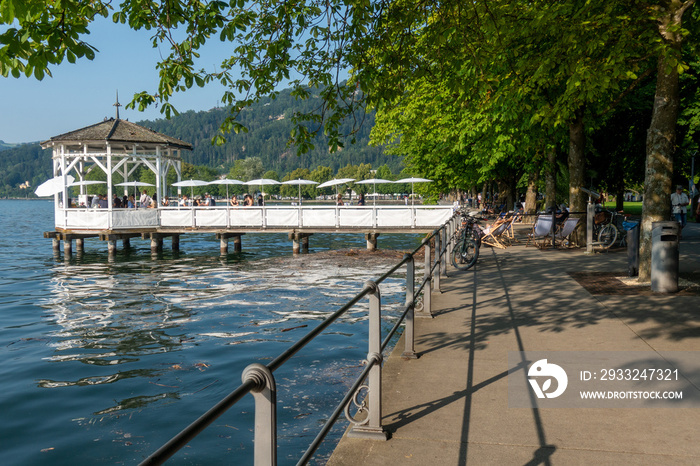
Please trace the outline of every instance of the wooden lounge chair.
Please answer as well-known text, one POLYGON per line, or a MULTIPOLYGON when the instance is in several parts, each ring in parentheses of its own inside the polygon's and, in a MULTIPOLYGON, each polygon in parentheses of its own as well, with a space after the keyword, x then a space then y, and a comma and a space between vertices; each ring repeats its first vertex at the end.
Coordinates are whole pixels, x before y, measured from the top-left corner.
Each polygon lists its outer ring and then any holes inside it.
POLYGON ((528 236, 528 240, 525 246, 529 246, 531 242, 536 246, 539 247, 549 238, 551 239, 552 222, 552 215, 539 215, 534 223, 532 231, 528 236))
POLYGON ((495 224, 483 231, 483 235, 481 239, 481 243, 494 247, 505 249, 509 242, 506 232, 508 228, 511 224, 510 221, 504 221, 499 224, 493 223, 495 224))
POLYGON ((559 226, 555 234, 555 240, 557 244, 561 245, 566 242, 568 243, 567 237, 572 234, 578 223, 580 219, 578 218, 567 218, 564 224, 559 226))

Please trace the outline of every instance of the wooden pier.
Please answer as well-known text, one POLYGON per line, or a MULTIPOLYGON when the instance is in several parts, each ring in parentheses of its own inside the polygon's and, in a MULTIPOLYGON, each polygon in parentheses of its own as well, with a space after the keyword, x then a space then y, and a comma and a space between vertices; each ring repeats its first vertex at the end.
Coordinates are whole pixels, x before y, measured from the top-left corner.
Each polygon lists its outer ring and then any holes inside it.
POLYGON ((60 253, 62 241, 64 254, 71 255, 74 241, 77 252, 83 252, 84 240, 94 238, 106 242, 108 255, 115 254, 120 240, 123 248, 129 248, 131 239, 150 240, 151 251, 155 253, 163 250, 164 239, 170 238, 172 250, 178 251, 180 247, 180 236, 190 234, 213 234, 219 241, 221 255, 229 253, 229 241, 233 238, 234 252, 242 252, 242 236, 249 234, 272 233, 286 233, 292 244, 292 252, 297 253, 308 251, 310 237, 317 233, 347 233, 364 235, 368 250, 377 249, 379 234, 394 233, 430 233, 453 214, 450 206, 310 206, 298 207, 276 206, 237 208, 223 206, 208 208, 110 209, 64 209, 60 207, 56 210, 56 230, 43 233, 44 237, 53 239, 53 250, 60 253))

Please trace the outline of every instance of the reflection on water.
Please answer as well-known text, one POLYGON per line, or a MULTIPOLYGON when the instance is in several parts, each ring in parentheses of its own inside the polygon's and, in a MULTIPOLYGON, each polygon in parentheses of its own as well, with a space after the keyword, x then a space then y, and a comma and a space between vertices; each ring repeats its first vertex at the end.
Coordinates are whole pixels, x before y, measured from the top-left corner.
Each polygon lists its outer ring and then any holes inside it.
MULTIPOLYGON (((5 362, 0 369, 6 395, 0 402, 4 420, 0 434, 6 441, 5 456, 10 464, 137 463, 239 385, 241 371, 252 362, 265 363, 274 358, 359 292, 366 280, 375 278, 397 261, 352 257, 292 256, 287 235, 251 235, 244 239, 244 253, 218 256, 218 241, 201 235, 181 241, 182 253, 166 251, 152 258, 148 242, 133 241, 131 250, 121 250, 109 261, 100 241, 86 241, 85 253, 68 258, 52 256, 51 242, 41 238, 41 216, 18 244, 0 244, 0 254, 7 267, 0 272, 0 316, 4 331, 0 343, 5 362)), ((280 464, 295 463, 355 377, 367 352, 367 300, 363 300, 275 374, 278 383, 280 464)), ((197 463, 251 463, 252 404, 246 398, 181 454, 197 463)), ((381 285, 384 332, 391 327, 404 301, 404 284, 400 275, 381 285)), ((365 248, 362 235, 314 235, 311 249, 365 248)), ((415 244, 398 235, 379 239, 384 248, 394 241, 399 248, 412 249, 415 244)), ((0 201, 0 213, 11 219, 16 213, 0 201)), ((331 436, 338 439, 345 425, 337 425, 331 436)), ((319 453, 322 457, 332 450, 332 442, 319 453)), ((0 230, 0 243, 8 236, 0 230)))

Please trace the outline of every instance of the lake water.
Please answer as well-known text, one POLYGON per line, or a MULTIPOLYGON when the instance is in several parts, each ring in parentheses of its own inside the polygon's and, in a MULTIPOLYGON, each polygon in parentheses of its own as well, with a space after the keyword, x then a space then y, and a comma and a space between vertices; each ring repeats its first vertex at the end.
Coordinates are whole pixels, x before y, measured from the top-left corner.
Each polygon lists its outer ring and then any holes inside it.
MULTIPOLYGON (((51 240, 43 239, 42 232, 53 230, 53 202, 0 200, 0 352, 2 356, 0 405, 3 464, 136 464, 240 385, 242 370, 252 362, 268 363, 358 292, 366 280, 378 277, 399 260, 365 254, 317 254, 313 252, 366 248, 363 234, 314 234, 310 239, 310 255, 293 256, 287 234, 245 234, 242 253, 219 256, 219 242, 211 235, 182 235, 179 254, 171 252, 166 239, 163 253, 152 258, 149 241, 133 240, 130 251, 119 250, 114 258, 108 259, 106 244, 96 239, 85 240, 85 253, 68 258, 53 254, 51 240)), ((295 464, 360 371, 367 352, 367 301, 362 302, 274 374, 278 384, 278 464, 295 464)), ((252 464, 253 402, 249 394, 170 460, 169 464, 252 464)), ((403 274, 390 278, 381 288, 385 330, 390 328, 405 299, 403 274)), ((423 239, 418 235, 380 235, 379 248, 413 250, 423 239)), ((312 464, 324 464, 348 423, 340 420, 319 451, 312 464)))

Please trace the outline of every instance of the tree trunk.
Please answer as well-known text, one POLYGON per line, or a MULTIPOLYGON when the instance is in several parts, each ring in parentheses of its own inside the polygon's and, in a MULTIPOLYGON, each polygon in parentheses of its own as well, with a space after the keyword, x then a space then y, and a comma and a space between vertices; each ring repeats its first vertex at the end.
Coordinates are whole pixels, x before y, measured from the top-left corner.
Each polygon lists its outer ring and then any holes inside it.
POLYGON ((652 118, 646 139, 646 168, 640 243, 639 281, 649 281, 651 269, 651 235, 653 222, 668 220, 671 212, 670 195, 672 191, 673 155, 675 148, 675 131, 679 108, 679 78, 676 65, 681 53, 682 37, 680 32, 683 13, 694 1, 683 2, 671 0, 658 21, 659 31, 668 50, 658 58, 657 83, 652 118))
POLYGON ((546 159, 547 159, 545 171, 545 196, 546 200, 544 208, 556 205, 556 151, 554 147, 548 147, 546 150, 546 159))
POLYGON ((583 114, 583 110, 576 111, 576 117, 569 125, 569 136, 570 134, 568 161, 570 182, 569 183, 569 210, 576 212, 585 212, 586 208, 586 197, 581 190, 585 183, 585 167, 586 163, 585 152, 585 136, 583 114))
POLYGON ((527 190, 525 198, 525 204, 524 209, 525 213, 532 214, 536 213, 536 203, 538 191, 537 189, 538 177, 539 174, 537 170, 534 170, 529 173, 528 178, 527 190))

